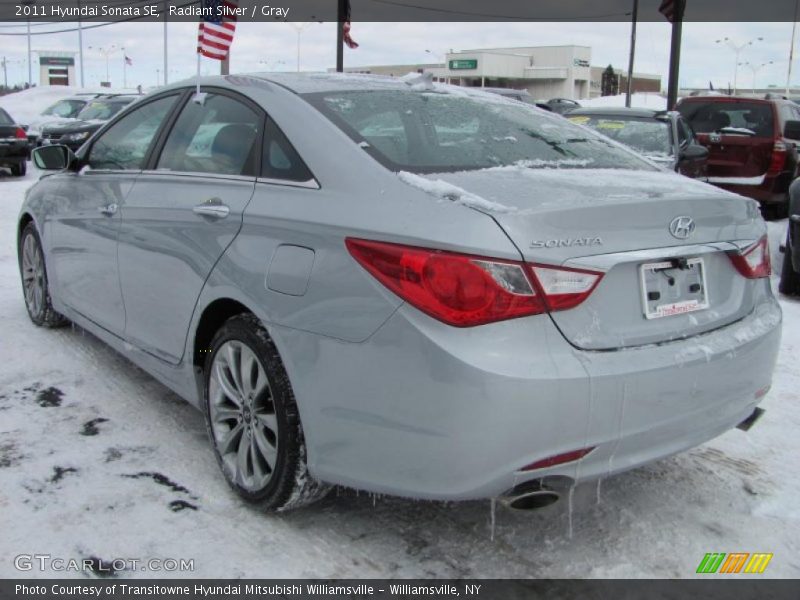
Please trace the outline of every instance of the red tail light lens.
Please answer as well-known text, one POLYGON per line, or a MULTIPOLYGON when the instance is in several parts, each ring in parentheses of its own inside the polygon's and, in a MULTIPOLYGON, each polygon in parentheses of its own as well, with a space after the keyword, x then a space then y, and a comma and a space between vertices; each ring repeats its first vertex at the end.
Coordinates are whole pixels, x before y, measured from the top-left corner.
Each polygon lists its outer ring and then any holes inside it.
POLYGON ((785 143, 781 141, 775 141, 770 164, 767 170, 767 176, 777 176, 783 171, 788 153, 788 149, 785 143))
POLYGON ((545 468, 572 462, 579 460, 590 453, 596 447, 590 447, 588 448, 580 449, 545 458, 530 464, 518 470, 520 471, 528 471, 545 468))
POLYGON ((15 138, 20 139, 27 139, 27 135, 25 131, 22 128, 18 127, 15 132, 15 138))
POLYGON ((371 274, 390 290, 420 310, 441 321, 459 327, 468 327, 525 316, 576 306, 591 293, 602 275, 581 271, 566 271, 553 267, 537 266, 533 269, 524 263, 494 259, 381 242, 348 238, 345 242, 351 255, 371 274), (543 285, 536 281, 533 272, 539 268, 546 283, 543 285), (594 277, 590 285, 584 278, 589 275, 594 277), (547 297, 548 289, 553 297, 547 297))
POLYGON ((733 253, 729 254, 731 260, 738 271, 744 276, 751 279, 769 277, 771 273, 771 264, 767 236, 764 236, 756 243, 738 253, 733 253))

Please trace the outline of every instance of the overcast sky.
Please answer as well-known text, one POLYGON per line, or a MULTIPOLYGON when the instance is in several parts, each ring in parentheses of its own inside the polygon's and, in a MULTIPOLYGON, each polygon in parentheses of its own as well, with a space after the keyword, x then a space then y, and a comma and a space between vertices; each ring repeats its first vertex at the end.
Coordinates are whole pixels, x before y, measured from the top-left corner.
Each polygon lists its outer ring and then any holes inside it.
MULTIPOLYGON (((446 51, 469 48, 574 44, 592 47, 592 65, 627 68, 631 23, 353 23, 352 35, 361 45, 357 50, 345 49, 345 66, 441 62, 446 51)), ((717 88, 732 85, 736 60, 734 50, 714 40, 727 37, 740 44, 763 37, 740 52, 739 62, 757 66, 773 61, 758 71, 757 86, 772 84, 785 87, 792 28, 791 23, 685 23, 680 81, 682 87, 705 87, 711 80, 717 88)), ((296 69, 297 36, 294 27, 305 24, 301 37, 301 70, 324 70, 335 65, 335 26, 331 23, 241 23, 238 27, 232 51, 232 72, 296 69)), ((127 69, 127 84, 148 87, 157 84, 157 69, 163 84, 163 23, 121 23, 84 31, 86 85, 96 85, 105 78, 105 59, 94 48, 113 45, 123 46, 134 64, 127 69)), ((662 75, 662 86, 666 87, 669 56, 670 25, 665 22, 645 22, 638 25, 636 71, 662 75)), ((196 68, 196 23, 170 23, 169 28, 169 81, 193 76, 196 68)), ((0 35, 0 57, 7 57, 9 84, 27 81, 26 38, 0 35)), ((33 50, 78 50, 78 33, 33 36, 33 50)), ((110 77, 115 87, 122 85, 122 53, 110 57, 110 77)), ((738 85, 741 90, 753 84, 753 72, 747 65, 739 68, 738 85)), ((218 62, 203 58, 203 72, 218 73, 218 62)), ((0 22, 0 33, 24 32, 24 28, 0 22)), ((800 65, 795 64, 791 84, 800 86, 800 65)), ((33 28, 37 30, 71 28, 74 23, 33 28)))

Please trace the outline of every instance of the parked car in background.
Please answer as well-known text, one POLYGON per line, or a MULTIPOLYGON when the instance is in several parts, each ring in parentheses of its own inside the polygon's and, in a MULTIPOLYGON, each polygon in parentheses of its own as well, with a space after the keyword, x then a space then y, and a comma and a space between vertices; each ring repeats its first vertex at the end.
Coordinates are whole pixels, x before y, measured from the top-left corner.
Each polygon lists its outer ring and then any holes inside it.
POLYGON ((697 142, 691 128, 683 117, 675 111, 661 111, 639 108, 611 108, 580 108, 570 112, 565 116, 572 122, 587 126, 619 142, 629 146, 649 159, 664 167, 689 177, 700 179, 706 179, 708 150, 697 142))
POLYGON ((26 174, 26 170, 27 165, 26 161, 29 153, 29 148, 26 134, 21 125, 17 124, 11 116, 4 109, 0 108, 0 167, 5 167, 10 169, 12 174, 16 176, 22 176, 26 174))
POLYGON ((800 178, 790 186, 790 197, 788 215, 787 235, 783 248, 783 263, 779 287, 779 291, 784 294, 794 296, 800 296, 800 178))
POLYGON ((67 98, 63 98, 51 105, 36 117, 27 121, 23 126, 26 131, 29 143, 32 148, 40 145, 39 140, 42 128, 62 121, 76 118, 78 114, 92 99, 102 95, 97 93, 82 93, 67 98))
POLYGON ((40 145, 63 144, 75 151, 96 131, 105 123, 125 107, 140 97, 136 95, 105 95, 96 98, 87 103, 80 111, 74 120, 52 124, 44 127, 41 133, 40 145))
POLYGON ((488 92, 537 106, 542 109, 552 112, 552 108, 548 105, 544 103, 536 102, 527 90, 518 90, 511 88, 503 88, 485 87, 481 90, 488 92))
POLYGON ((551 111, 560 114, 564 114, 581 107, 580 103, 574 100, 563 98, 553 98, 543 103, 549 107, 551 111))
POLYGON ((127 108, 74 153, 63 144, 34 149, 36 166, 54 171, 29 188, 16 226, 24 305, 33 324, 54 327, 72 321, 97 336, 203 411, 215 457, 229 485, 245 500, 273 510, 297 507, 321 497, 333 485, 417 498, 452 500, 499 497, 514 508, 544 507, 574 484, 608 476, 701 444, 738 425, 747 429, 760 413, 757 406, 769 389, 780 341, 781 309, 772 292, 766 228, 754 201, 661 169, 620 144, 559 116, 477 90, 350 74, 268 74, 200 79, 202 102, 195 101, 194 81, 169 85, 127 108))
POLYGON ((758 200, 765 215, 769 217, 782 217, 787 214, 789 187, 797 176, 800 163, 796 145, 800 140, 800 106, 782 97, 716 96, 687 97, 680 100, 676 108, 690 124, 699 142, 709 149, 708 166, 708 182, 758 200))

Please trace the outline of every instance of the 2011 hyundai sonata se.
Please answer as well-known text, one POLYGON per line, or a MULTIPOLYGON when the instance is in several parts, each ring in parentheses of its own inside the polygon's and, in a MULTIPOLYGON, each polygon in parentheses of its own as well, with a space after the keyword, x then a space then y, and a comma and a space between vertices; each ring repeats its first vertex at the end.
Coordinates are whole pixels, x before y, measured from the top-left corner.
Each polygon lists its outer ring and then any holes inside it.
POLYGON ((38 166, 55 170, 30 188, 19 219, 19 257, 26 306, 34 324, 54 327, 70 320, 87 329, 204 411, 217 460, 227 481, 244 498, 274 510, 294 507, 319 497, 333 484, 418 498, 465 499, 545 492, 555 486, 607 476, 694 446, 760 414, 755 408, 770 386, 780 335, 781 311, 770 290, 766 230, 755 202, 666 172, 609 139, 544 111, 494 95, 417 80, 331 75, 234 75, 204 79, 198 96, 192 81, 174 85, 142 98, 101 129, 75 154, 57 145, 35 151, 38 166))

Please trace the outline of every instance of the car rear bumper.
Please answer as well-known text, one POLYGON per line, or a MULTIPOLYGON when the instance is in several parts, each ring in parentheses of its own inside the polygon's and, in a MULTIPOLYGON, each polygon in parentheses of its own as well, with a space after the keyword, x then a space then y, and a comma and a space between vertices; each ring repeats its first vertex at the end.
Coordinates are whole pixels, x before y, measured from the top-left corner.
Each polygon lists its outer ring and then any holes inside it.
POLYGON ((274 330, 297 397, 306 436, 311 473, 321 480, 375 492, 430 499, 469 499, 501 495, 523 482, 553 476, 579 481, 603 477, 691 448, 732 428, 749 416, 770 384, 780 338, 781 311, 764 281, 758 310, 735 324, 688 340, 609 352, 580 351, 568 344, 547 315, 467 329, 448 328, 404 304, 368 341, 355 345, 279 327, 274 330), (545 458, 590 446, 595 449, 579 461, 524 473, 520 468, 545 458))

